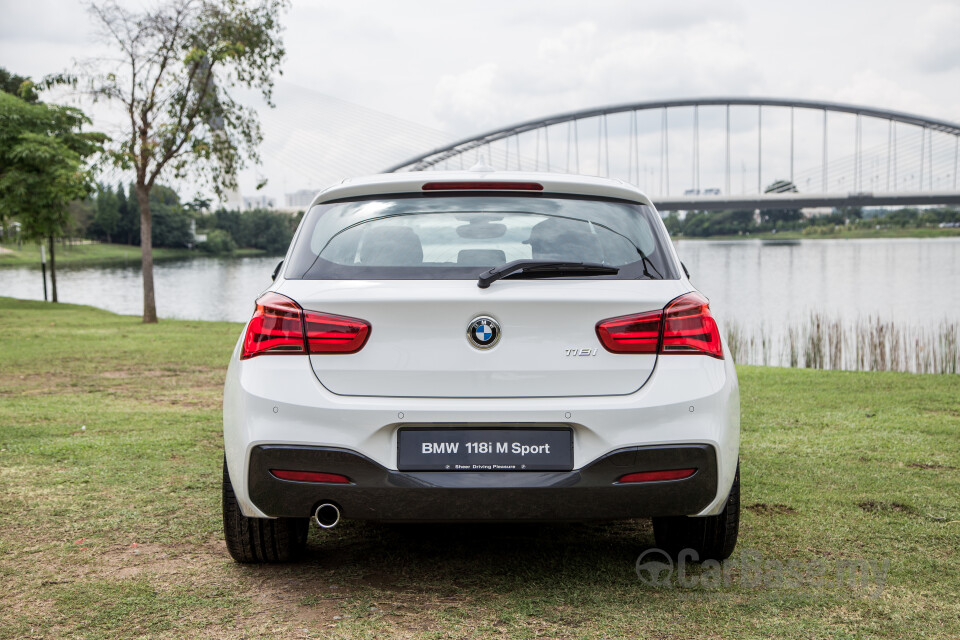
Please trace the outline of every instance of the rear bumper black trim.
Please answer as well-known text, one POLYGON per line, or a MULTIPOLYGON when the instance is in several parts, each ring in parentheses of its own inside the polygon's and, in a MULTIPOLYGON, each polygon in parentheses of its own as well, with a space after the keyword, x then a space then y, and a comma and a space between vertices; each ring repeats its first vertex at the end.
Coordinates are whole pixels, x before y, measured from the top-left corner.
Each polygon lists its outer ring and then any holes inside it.
POLYGON ((258 445, 251 450, 248 484, 250 499, 265 514, 272 517, 307 517, 320 502, 336 503, 345 519, 409 522, 451 521, 540 521, 620 519, 672 515, 690 515, 703 510, 716 496, 718 479, 716 451, 707 443, 625 448, 609 453, 578 470, 563 472, 401 472, 388 469, 352 450, 326 447, 281 445, 258 445), (270 468, 345 474, 352 484, 319 484, 281 480, 270 474, 270 468), (615 484, 616 480, 627 473, 695 467, 698 471, 687 479, 631 484, 615 484))

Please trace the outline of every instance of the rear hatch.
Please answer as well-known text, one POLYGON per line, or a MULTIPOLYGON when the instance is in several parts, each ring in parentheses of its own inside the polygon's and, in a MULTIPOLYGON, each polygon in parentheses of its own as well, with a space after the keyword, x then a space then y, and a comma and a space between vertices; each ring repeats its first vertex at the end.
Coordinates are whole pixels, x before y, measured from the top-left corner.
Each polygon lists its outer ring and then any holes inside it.
POLYGON ((662 309, 669 301, 688 290, 680 280, 557 279, 527 280, 505 279, 481 290, 474 280, 285 280, 276 291, 295 300, 306 310, 361 318, 372 326, 368 341, 358 353, 310 355, 311 366, 322 385, 335 394, 353 396, 415 397, 443 398, 604 396, 629 394, 641 388, 654 370, 657 355, 607 353, 596 336, 596 323, 607 318, 662 309), (481 316, 488 316, 499 324, 500 340, 489 349, 478 349, 467 333, 472 321, 481 316))

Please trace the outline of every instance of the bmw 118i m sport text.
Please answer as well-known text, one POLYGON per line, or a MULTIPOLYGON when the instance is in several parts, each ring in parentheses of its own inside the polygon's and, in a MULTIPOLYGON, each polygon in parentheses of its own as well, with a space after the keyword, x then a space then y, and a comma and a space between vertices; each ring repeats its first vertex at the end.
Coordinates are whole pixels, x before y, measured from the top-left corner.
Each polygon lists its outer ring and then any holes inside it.
POLYGON ((225 383, 223 501, 225 536, 230 553, 240 563, 293 560, 304 547, 310 520, 327 529, 343 518, 392 522, 601 520, 652 517, 657 546, 673 553, 691 547, 701 559, 729 557, 736 542, 739 517, 739 395, 736 373, 706 298, 691 285, 655 208, 643 193, 621 182, 597 178, 535 173, 432 172, 392 174, 348 181, 320 193, 308 209, 271 287, 261 295, 232 356, 225 383))

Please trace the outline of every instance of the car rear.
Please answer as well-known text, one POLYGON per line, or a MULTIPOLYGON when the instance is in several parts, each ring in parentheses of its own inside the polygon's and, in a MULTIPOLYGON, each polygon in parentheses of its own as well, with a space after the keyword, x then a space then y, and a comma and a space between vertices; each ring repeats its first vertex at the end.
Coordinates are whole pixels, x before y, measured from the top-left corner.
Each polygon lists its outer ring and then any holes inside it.
POLYGON ((615 181, 548 174, 438 173, 382 176, 343 184, 320 195, 303 220, 277 280, 259 300, 228 369, 224 400, 225 470, 242 517, 299 521, 320 513, 351 519, 389 521, 465 521, 580 520, 646 517, 714 516, 724 510, 736 476, 739 441, 739 407, 736 375, 707 302, 687 280, 655 209, 641 192, 615 181), (492 272, 494 280, 483 286, 477 279, 492 272))

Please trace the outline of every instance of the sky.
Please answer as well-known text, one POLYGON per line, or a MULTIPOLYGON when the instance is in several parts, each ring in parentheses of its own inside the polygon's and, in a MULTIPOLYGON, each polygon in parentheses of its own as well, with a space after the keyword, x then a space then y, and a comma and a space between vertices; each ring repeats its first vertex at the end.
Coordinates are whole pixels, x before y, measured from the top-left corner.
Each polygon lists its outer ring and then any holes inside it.
MULTIPOLYGON (((302 188, 317 189, 341 177, 372 172, 450 141, 523 120, 614 103, 701 96, 789 97, 851 103, 904 111, 957 122, 960 113, 960 2, 939 0, 807 1, 802 3, 752 0, 657 2, 630 0, 523 0, 462 3, 439 1, 354 0, 347 2, 295 0, 283 20, 287 54, 275 98, 277 108, 269 111, 251 94, 243 99, 258 107, 264 127, 263 166, 241 174, 241 189, 247 196, 261 177, 269 181, 263 192, 280 200, 283 193, 302 188)), ((74 62, 103 50, 82 3, 65 0, 0 0, 0 67, 35 78, 70 69, 74 62)), ((101 128, 110 132, 100 107, 91 107, 101 128)), ((127 0, 123 4, 134 8, 145 3, 127 0)))

